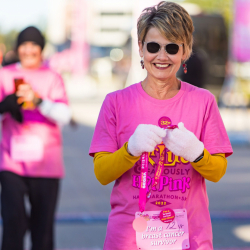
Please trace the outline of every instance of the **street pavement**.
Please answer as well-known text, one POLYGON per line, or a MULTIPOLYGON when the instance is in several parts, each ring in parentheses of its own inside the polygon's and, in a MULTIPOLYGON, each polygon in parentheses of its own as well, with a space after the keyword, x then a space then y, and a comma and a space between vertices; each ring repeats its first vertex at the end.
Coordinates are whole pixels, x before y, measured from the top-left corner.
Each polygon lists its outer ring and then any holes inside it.
MULTIPOLYGON (((98 114, 105 95, 104 91, 85 98, 85 99, 70 97, 71 105, 75 119, 78 123, 76 127, 66 126, 63 128, 64 150, 64 157, 66 174, 61 183, 61 189, 58 207, 55 232, 56 238, 56 248, 62 250, 101 250, 105 239, 107 220, 110 209, 109 199, 113 183, 103 187, 96 179, 94 175, 92 158, 88 154, 88 152, 98 114)), ((234 129, 238 126, 228 128, 233 142, 234 154, 228 158, 228 169, 226 174, 219 183, 207 182, 207 190, 210 202, 210 209, 212 220, 214 239, 214 245, 215 249, 225 250, 229 249, 234 250, 250 250, 250 161, 249 130, 245 123, 243 128, 234 129)), ((235 118, 238 111, 228 112, 228 110, 221 110, 228 127, 231 123, 230 117, 235 123, 235 118)), ((27 234, 25 246, 29 250, 29 236, 27 234)), ((248 111, 245 111, 241 114, 248 117, 248 111)), ((246 123, 246 117, 238 116, 246 123)), ((250 129, 250 122, 247 124, 250 129)))

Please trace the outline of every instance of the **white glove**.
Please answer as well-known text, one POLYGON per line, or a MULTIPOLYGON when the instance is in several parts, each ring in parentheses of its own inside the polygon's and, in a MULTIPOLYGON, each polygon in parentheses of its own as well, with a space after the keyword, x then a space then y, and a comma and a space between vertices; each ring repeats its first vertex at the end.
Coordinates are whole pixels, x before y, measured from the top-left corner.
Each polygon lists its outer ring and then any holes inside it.
POLYGON ((204 144, 200 141, 197 138, 193 133, 185 128, 183 123, 181 121, 178 125, 178 128, 174 129, 168 129, 167 132, 166 136, 163 138, 163 142, 168 149, 175 155, 183 157, 186 161, 192 162, 194 161, 203 153, 204 149, 204 144))
POLYGON ((166 130, 163 129, 157 126, 148 124, 140 124, 136 129, 133 135, 129 138, 128 145, 128 152, 132 154, 134 156, 139 156, 144 152, 151 152, 155 149, 156 145, 161 143, 162 142, 162 138, 166 136, 166 130))

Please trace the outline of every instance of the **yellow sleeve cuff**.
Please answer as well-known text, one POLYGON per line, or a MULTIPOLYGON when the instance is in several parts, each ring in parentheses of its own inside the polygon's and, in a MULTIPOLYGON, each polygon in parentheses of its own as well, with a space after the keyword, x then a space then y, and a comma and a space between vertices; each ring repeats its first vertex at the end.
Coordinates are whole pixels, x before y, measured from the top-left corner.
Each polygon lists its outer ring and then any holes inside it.
POLYGON ((117 179, 123 174, 134 166, 134 165, 140 158, 140 156, 136 157, 131 155, 127 152, 127 143, 128 145, 127 141, 121 148, 113 153, 107 152, 101 152, 95 153, 94 158, 94 170, 96 177, 99 181, 101 184, 106 185, 113 181, 117 179))
POLYGON ((191 164, 195 170, 201 174, 205 179, 215 182, 217 182, 222 178, 226 171, 227 165, 227 160, 225 156, 226 155, 222 153, 220 154, 215 154, 211 155, 205 148, 204 151, 204 156, 201 160, 196 163, 195 162, 191 162, 191 164))

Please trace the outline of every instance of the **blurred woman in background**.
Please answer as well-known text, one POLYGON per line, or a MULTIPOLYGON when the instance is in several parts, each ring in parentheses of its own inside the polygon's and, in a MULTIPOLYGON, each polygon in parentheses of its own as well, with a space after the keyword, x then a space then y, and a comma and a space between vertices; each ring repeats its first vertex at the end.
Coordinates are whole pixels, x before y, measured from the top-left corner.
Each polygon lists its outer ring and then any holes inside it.
POLYGON ((59 188, 59 181, 64 175, 62 152, 62 140, 59 126, 70 122, 71 114, 62 78, 56 73, 43 65, 42 53, 45 43, 44 37, 36 27, 28 27, 18 34, 16 49, 20 62, 3 67, 0 71, 0 110, 2 122, 2 135, 0 155, 1 210, 3 222, 2 250, 23 250, 25 231, 30 228, 32 244, 32 250, 52 250, 54 246, 53 237, 53 224, 59 188), (30 211, 26 211, 25 197, 29 197, 30 211))

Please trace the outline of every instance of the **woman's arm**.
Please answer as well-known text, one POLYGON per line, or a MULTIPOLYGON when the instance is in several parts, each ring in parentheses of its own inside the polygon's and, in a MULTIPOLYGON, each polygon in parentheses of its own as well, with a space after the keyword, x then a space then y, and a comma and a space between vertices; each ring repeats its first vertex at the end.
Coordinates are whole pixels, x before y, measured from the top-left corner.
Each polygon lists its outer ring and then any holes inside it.
POLYGON ((94 170, 96 177, 98 180, 102 185, 106 185, 117 179, 123 174, 127 171, 134 166, 134 165, 140 158, 140 156, 134 156, 130 155, 127 151, 127 143, 128 145, 127 141, 123 146, 123 147, 113 153, 107 152, 101 152, 95 153, 94 158, 94 170))
POLYGON ((20 100, 21 98, 22 102, 32 102, 35 107, 37 107, 40 112, 40 113, 53 122, 58 123, 61 125, 65 125, 69 123, 71 118, 71 112, 69 107, 66 103, 64 93, 64 88, 62 84, 60 85, 58 84, 53 87, 53 94, 55 91, 58 95, 54 94, 52 99, 51 100, 47 99, 44 99, 40 98, 38 94, 34 92, 34 91, 29 84, 26 83, 24 84, 19 85, 17 93, 16 93, 20 100), (61 93, 60 95, 58 94, 61 93), (57 100, 59 101, 54 101, 57 100))
POLYGON ((191 162, 191 164, 195 170, 201 174, 204 178, 210 181, 217 182, 223 177, 226 172, 227 166, 227 158, 226 160, 225 154, 215 154, 211 155, 205 148, 204 151, 204 156, 201 160, 196 163, 195 162, 191 162))
POLYGON ((148 124, 139 124, 127 143, 124 144, 123 147, 113 153, 103 152, 95 153, 94 158, 94 168, 95 174, 97 178, 101 184, 105 185, 117 179, 124 173, 134 166, 135 163, 140 159, 140 155, 144 152, 152 152, 157 144, 161 142, 163 137, 166 135, 166 131, 162 129, 157 126, 148 124))
MULTIPOLYGON (((139 157, 131 156, 127 151, 127 144, 126 142, 122 148, 113 153, 107 152, 101 152, 95 153, 94 158, 94 171, 97 179, 102 185, 106 185, 113 181, 117 179, 124 173, 134 166, 134 164, 141 158, 139 157)), ((204 150, 204 157, 198 163, 191 162, 191 164, 195 170, 201 174, 205 179, 215 182, 218 182, 222 178, 226 171, 227 165, 227 161, 224 154, 215 154, 211 155, 205 148, 204 150)))
POLYGON ((42 100, 40 104, 38 105, 38 109, 41 113, 42 114, 50 120, 61 125, 65 125, 69 123, 71 118, 71 111, 68 105, 64 103, 50 101, 45 99, 46 100, 42 100))
POLYGON ((224 154, 216 154, 210 155, 210 153, 204 148, 204 144, 190 131, 185 128, 183 122, 179 122, 177 128, 173 130, 168 130, 167 134, 165 138, 163 138, 163 142, 170 151, 175 155, 183 157, 186 160, 190 162, 194 169, 200 173, 205 179, 215 182, 218 182, 226 172, 227 165, 227 161, 224 154), (195 161, 204 151, 204 157, 200 161, 196 162, 195 161))

